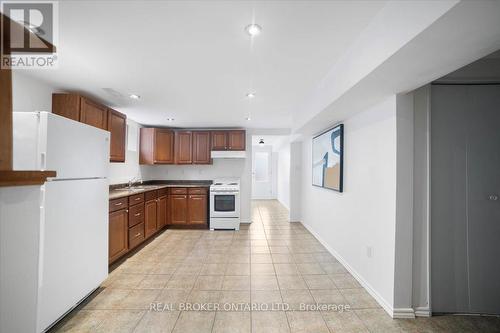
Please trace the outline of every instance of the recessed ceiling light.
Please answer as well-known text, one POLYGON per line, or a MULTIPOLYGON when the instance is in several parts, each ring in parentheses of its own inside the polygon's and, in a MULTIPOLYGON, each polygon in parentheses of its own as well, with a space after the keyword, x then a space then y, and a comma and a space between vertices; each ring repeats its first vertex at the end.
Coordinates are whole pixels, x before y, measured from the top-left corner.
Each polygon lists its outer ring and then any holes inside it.
POLYGON ((251 36, 256 36, 260 34, 262 29, 262 27, 256 24, 251 24, 245 27, 245 31, 251 36))
POLYGON ((140 95, 135 94, 131 94, 130 93, 129 98, 133 99, 138 100, 141 98, 140 95))
POLYGON ((167 118, 167 121, 172 122, 176 119, 173 118, 167 118))
POLYGON ((255 97, 256 93, 255 95, 255 92, 250 92, 246 94, 246 97, 250 99, 255 97))

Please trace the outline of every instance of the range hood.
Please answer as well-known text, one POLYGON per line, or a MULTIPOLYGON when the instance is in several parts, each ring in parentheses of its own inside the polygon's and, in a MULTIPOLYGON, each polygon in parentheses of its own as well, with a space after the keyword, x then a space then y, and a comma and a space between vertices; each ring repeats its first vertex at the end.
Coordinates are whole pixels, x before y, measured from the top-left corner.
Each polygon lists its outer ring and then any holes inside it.
POLYGON ((211 151, 211 158, 214 159, 242 159, 246 158, 246 151, 211 151))

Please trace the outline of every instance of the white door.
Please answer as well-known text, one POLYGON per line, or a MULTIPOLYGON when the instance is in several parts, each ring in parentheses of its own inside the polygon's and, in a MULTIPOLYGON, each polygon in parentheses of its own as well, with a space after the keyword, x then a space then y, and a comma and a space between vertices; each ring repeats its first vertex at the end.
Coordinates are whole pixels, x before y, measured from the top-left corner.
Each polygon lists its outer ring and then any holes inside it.
POLYGON ((273 168, 272 147, 253 147, 252 154, 252 199, 271 199, 274 197, 273 190, 273 168))

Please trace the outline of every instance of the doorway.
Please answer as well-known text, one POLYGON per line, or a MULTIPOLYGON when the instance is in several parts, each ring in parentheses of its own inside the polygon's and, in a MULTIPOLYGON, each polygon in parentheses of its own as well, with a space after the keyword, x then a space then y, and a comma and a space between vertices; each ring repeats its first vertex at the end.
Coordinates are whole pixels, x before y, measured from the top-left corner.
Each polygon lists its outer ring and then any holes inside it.
POLYGON ((272 146, 267 146, 261 147, 257 146, 252 148, 252 199, 275 199, 275 191, 273 191, 275 182, 275 174, 273 171, 273 157, 272 146))
POLYGON ((500 84, 443 84, 433 85, 431 89, 431 261, 431 282, 432 310, 436 313, 500 314, 500 266, 498 262, 500 253, 500 84))

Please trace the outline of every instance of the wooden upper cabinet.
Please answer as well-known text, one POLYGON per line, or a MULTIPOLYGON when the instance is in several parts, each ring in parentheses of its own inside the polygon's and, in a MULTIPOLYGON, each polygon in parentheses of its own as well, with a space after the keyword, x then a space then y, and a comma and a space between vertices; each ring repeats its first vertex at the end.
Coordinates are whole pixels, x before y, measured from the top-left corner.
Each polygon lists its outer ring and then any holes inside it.
POLYGON ((244 151, 246 148, 246 132, 243 130, 230 130, 232 131, 228 131, 228 150, 233 150, 244 151))
POLYGON ((192 144, 193 150, 193 164, 211 164, 211 160, 210 153, 211 149, 210 144, 210 131, 193 131, 192 134, 193 146, 192 144))
POLYGON ((80 97, 80 122, 105 130, 107 130, 107 108, 100 104, 94 102, 84 97, 80 97))
POLYGON ((164 164, 170 164, 174 163, 174 133, 172 130, 164 129, 155 129, 154 149, 155 163, 164 164))
POLYGON ((174 131, 168 129, 150 128, 140 128, 140 164, 172 164, 175 162, 174 153, 174 131))
POLYGON ((176 131, 175 136, 175 164, 192 164, 193 160, 192 155, 192 131, 176 131))
POLYGON ((191 194, 193 195, 189 195, 188 202, 188 218, 187 223, 196 225, 207 224, 207 195, 191 194))
POLYGON ((80 121, 80 100, 81 96, 77 94, 57 93, 52 94, 52 111, 53 113, 76 121, 80 121))
POLYGON ((107 122, 108 130, 111 136, 110 149, 110 162, 125 162, 125 155, 126 133, 126 116, 112 109, 108 109, 108 117, 107 122))
POLYGON ((227 150, 227 132, 225 131, 212 131, 211 134, 211 150, 227 150))
POLYGON ((218 131, 211 131, 211 150, 217 150, 215 151, 226 150, 231 150, 242 151, 246 150, 246 130, 222 130, 218 131))

